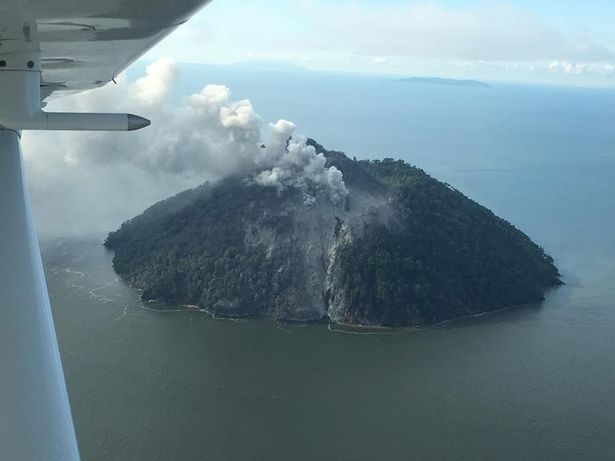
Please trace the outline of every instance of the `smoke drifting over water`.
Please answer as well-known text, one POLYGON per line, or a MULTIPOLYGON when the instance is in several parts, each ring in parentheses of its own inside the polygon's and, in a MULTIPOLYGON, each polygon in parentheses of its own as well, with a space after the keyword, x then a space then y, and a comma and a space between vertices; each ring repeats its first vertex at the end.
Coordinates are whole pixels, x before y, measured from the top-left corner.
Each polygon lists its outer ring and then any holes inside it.
POLYGON ((103 234, 158 201, 187 188, 234 173, 246 174, 260 185, 277 188, 296 187, 302 190, 310 203, 317 195, 338 203, 347 193, 341 172, 334 167, 326 168, 324 157, 307 145, 305 138, 294 135, 295 125, 283 119, 265 129, 263 121, 248 100, 232 101, 230 89, 220 85, 207 85, 199 93, 188 96, 178 105, 169 103, 169 97, 178 80, 179 72, 173 61, 164 59, 148 66, 145 77, 130 83, 125 75, 119 77, 117 85, 109 85, 101 89, 51 102, 47 109, 51 111, 76 111, 131 112, 150 118, 154 124, 150 129, 129 133, 28 132, 24 135, 24 152, 36 218, 42 233, 61 235, 80 234, 103 234), (268 131, 264 140, 262 131, 268 131))

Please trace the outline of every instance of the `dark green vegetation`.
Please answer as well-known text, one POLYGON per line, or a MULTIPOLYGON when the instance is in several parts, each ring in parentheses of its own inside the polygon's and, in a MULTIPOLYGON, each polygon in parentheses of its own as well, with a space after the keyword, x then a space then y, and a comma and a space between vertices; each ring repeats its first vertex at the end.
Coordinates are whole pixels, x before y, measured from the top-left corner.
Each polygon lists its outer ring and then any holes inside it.
POLYGON ((288 219, 274 214, 279 208, 281 201, 275 189, 245 184, 241 178, 231 177, 214 184, 206 184, 193 190, 189 190, 153 206, 142 215, 122 225, 118 231, 110 234, 105 244, 115 250, 114 269, 131 284, 144 290, 141 296, 147 300, 155 299, 171 303, 196 304, 203 307, 213 307, 221 314, 228 309, 228 315, 248 315, 257 307, 261 308, 275 295, 274 290, 293 283, 292 268, 277 274, 275 258, 266 258, 266 249, 262 245, 252 246, 245 245, 245 222, 262 219, 265 226, 280 230, 290 226, 288 219))
POLYGON ((388 159, 383 161, 361 162, 362 168, 385 186, 400 208, 403 218, 403 232, 398 232, 378 224, 366 235, 342 249, 343 283, 353 309, 352 314, 367 321, 388 324, 436 322, 500 307, 531 303, 542 299, 543 288, 560 284, 558 271, 553 264, 553 259, 521 232, 505 221, 451 187, 440 183, 423 172, 402 162, 388 159))
POLYGON ((328 317, 341 322, 381 325, 412 325, 437 322, 505 307, 543 300, 544 288, 561 284, 553 259, 516 228, 451 187, 436 180, 419 169, 397 160, 353 161, 341 153, 328 151, 313 143, 343 174, 349 194, 345 204, 334 205, 321 197, 312 205, 304 205, 302 193, 292 188, 282 192, 255 184, 246 178, 232 177, 196 188, 159 203, 110 234, 105 244, 115 251, 114 268, 130 284, 143 290, 143 298, 198 306, 224 316, 266 315, 287 320, 315 320, 328 317))

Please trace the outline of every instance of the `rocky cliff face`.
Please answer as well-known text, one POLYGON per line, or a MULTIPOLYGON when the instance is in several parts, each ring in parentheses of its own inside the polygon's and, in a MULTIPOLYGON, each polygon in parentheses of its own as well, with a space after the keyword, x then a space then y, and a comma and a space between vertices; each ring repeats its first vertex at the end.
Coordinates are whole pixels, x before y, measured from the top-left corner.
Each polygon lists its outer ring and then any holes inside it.
POLYGON ((106 245, 115 250, 114 269, 131 284, 143 290, 143 298, 196 305, 222 316, 264 315, 285 320, 317 320, 325 318, 354 324, 401 325, 429 323, 513 305, 541 300, 543 288, 561 283, 552 259, 514 227, 456 191, 403 162, 389 160, 376 162, 351 160, 341 153, 328 151, 313 143, 343 175, 348 194, 343 200, 330 200, 317 190, 265 187, 245 177, 233 177, 189 191, 156 205, 109 235, 106 245))

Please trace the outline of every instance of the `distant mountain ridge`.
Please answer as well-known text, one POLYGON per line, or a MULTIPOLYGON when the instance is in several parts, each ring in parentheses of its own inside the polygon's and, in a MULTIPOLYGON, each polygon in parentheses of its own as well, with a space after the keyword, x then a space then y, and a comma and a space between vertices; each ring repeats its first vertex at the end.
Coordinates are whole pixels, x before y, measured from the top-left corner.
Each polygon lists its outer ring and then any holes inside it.
POLYGON ((231 64, 228 67, 253 71, 257 71, 286 72, 305 72, 309 70, 306 68, 288 61, 266 60, 252 60, 248 61, 243 61, 231 64))
POLYGON ((257 184, 244 176, 234 176, 190 190, 157 204, 108 235, 105 245, 116 252, 113 260, 114 270, 132 286, 142 289, 142 297, 171 303, 196 305, 215 314, 228 317, 263 316, 292 321, 331 320, 350 324, 400 326, 434 323, 511 306, 541 301, 544 288, 561 284, 553 259, 519 230, 448 185, 439 182, 421 170, 398 160, 357 161, 311 142, 328 162, 342 172, 349 194, 345 202, 335 204, 323 199, 307 202, 301 190, 290 188, 283 191, 257 184))
POLYGON ((465 87, 480 88, 491 88, 490 84, 482 81, 474 80, 452 79, 443 78, 421 77, 412 77, 408 78, 399 79, 400 82, 403 82, 420 85, 428 85, 451 86, 465 87))

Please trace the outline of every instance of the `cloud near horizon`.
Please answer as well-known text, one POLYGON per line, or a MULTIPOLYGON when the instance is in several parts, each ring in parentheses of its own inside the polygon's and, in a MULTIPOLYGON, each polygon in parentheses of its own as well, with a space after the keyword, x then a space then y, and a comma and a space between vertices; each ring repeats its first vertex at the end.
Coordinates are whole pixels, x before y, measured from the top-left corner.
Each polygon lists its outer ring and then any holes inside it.
POLYGON ((471 8, 446 8, 433 3, 426 3, 408 6, 400 5, 392 6, 380 5, 367 8, 339 5, 322 6, 313 20, 321 45, 342 47, 354 53, 381 56, 405 56, 419 58, 452 59, 472 61, 539 61, 610 62, 615 58, 613 52, 588 37, 565 34, 550 27, 538 17, 518 7, 508 4, 484 4, 471 8))
POLYGON ((208 42, 197 55, 178 37, 176 41, 172 38, 150 57, 171 53, 184 61, 221 64, 258 59, 286 61, 316 69, 371 72, 424 74, 482 78, 478 72, 483 71, 486 78, 511 78, 541 74, 547 79, 556 75, 579 83, 579 76, 610 76, 615 62, 615 34, 606 34, 573 17, 573 8, 568 13, 566 26, 550 20, 547 6, 532 8, 526 1, 523 7, 510 2, 457 1, 453 7, 449 2, 425 1, 382 1, 376 2, 342 0, 328 1, 318 0, 287 3, 274 0, 265 4, 242 6, 242 14, 238 14, 239 3, 212 2, 184 31, 183 36, 197 37, 201 33, 208 42))

